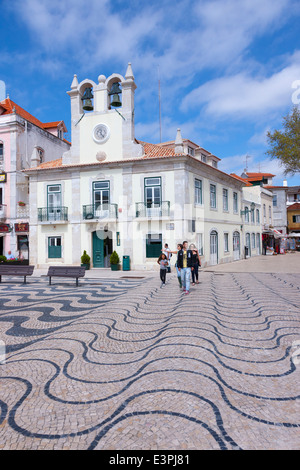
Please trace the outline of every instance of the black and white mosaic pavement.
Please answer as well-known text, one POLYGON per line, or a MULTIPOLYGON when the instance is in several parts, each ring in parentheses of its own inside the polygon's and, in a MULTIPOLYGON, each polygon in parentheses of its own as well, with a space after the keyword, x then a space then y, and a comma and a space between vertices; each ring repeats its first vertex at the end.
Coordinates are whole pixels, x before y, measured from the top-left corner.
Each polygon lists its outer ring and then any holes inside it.
POLYGON ((140 278, 100 279, 84 279, 78 284, 57 280, 49 287, 47 278, 29 278, 26 286, 18 279, 6 279, 0 286, 0 339, 5 345, 5 359, 0 366, 0 449, 162 449, 166 450, 221 449, 298 449, 300 445, 299 381, 300 359, 300 274, 220 273, 200 272, 200 285, 192 286, 190 296, 182 296, 175 274, 169 275, 166 287, 160 288, 159 276, 140 278))

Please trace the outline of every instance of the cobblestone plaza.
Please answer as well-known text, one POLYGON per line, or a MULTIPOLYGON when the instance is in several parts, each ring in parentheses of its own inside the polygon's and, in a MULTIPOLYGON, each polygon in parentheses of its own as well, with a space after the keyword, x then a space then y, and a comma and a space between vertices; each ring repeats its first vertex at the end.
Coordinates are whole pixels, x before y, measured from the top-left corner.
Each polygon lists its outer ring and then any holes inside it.
POLYGON ((167 278, 167 285, 161 289, 158 272, 111 272, 95 271, 87 274, 77 288, 73 279, 53 280, 50 287, 46 277, 34 274, 24 286, 20 278, 3 278, 0 287, 0 339, 2 346, 2 363, 0 367, 0 450, 47 450, 64 449, 131 450, 300 449, 299 379, 300 361, 300 268, 300 253, 275 257, 261 257, 252 263, 250 272, 246 260, 226 266, 204 269, 199 274, 200 284, 192 287, 189 296, 182 296, 174 268, 167 278))

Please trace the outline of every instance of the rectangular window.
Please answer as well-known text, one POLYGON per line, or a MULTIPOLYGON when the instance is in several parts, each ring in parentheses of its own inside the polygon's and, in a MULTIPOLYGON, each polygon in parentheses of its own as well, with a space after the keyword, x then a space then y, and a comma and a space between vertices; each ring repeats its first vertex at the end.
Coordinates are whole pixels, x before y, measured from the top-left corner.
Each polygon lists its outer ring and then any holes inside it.
POLYGON ((3 144, 4 143, 0 142, 0 162, 3 162, 3 150, 4 146, 3 148, 3 144))
POLYGON ((255 235, 253 232, 251 235, 251 245, 254 250, 256 246, 256 240, 255 235))
POLYGON ((62 254, 61 248, 61 237, 48 237, 48 258, 61 258, 62 254))
POLYGON ((61 208, 62 204, 61 191, 61 186, 62 185, 59 184, 55 185, 49 185, 47 188, 47 204, 48 220, 60 220, 61 216, 61 208))
POLYGON ((202 181, 197 179, 195 179, 195 204, 202 204, 202 181))
POLYGON ((228 233, 224 233, 224 252, 229 252, 229 235, 228 233))
POLYGON ((251 223, 254 223, 255 221, 255 211, 251 209, 251 223))
POLYGON ((207 162, 207 158, 206 155, 202 154, 201 153, 201 158, 202 162, 206 163, 207 162))
POLYGON ((107 207, 110 202, 110 182, 108 181, 103 181, 99 182, 94 182, 93 185, 93 203, 95 206, 95 210, 108 209, 108 207, 107 207), (102 207, 105 206, 104 208, 102 207))
POLYGON ((273 207, 277 207, 277 195, 273 195, 273 207))
POLYGON ((238 213, 238 194, 237 192, 233 192, 233 209, 234 213, 238 213))
POLYGON ((245 222, 249 223, 249 210, 248 206, 245 206, 245 222))
POLYGON ((300 215, 293 215, 293 223, 300 223, 300 215))
POLYGON ((146 240, 146 258, 157 258, 161 255, 162 251, 162 234, 148 234, 146 240))
POLYGON ((214 209, 217 207, 216 200, 216 185, 212 184, 210 184, 210 207, 214 209))
POLYGON ((188 154, 192 156, 196 155, 195 154, 195 152, 194 148, 193 148, 189 146, 188 147, 188 154))
POLYGON ((157 207, 161 206, 161 178, 159 177, 153 177, 151 178, 145 178, 144 183, 145 200, 144 201, 148 209, 149 208, 157 207))
POLYGON ((259 223, 260 223, 260 213, 259 209, 256 209, 256 222, 259 223))
POLYGON ((200 256, 204 255, 203 254, 203 235, 202 233, 198 233, 196 236, 197 243, 196 246, 198 250, 200 256))
POLYGON ((223 211, 227 212, 228 210, 228 190, 224 188, 223 189, 223 211))

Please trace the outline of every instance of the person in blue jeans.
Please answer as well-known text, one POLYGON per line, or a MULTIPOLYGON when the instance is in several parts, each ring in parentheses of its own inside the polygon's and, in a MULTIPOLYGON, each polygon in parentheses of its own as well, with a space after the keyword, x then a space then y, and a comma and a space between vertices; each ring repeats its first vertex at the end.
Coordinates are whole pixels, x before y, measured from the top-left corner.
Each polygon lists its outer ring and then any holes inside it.
POLYGON ((178 252, 177 261, 177 267, 181 274, 181 278, 183 290, 184 295, 185 294, 189 294, 190 286, 190 284, 191 272, 193 268, 192 265, 192 250, 188 250, 188 242, 184 240, 183 244, 183 248, 178 252))
MULTIPOLYGON (((180 269, 179 271, 177 264, 177 260, 175 264, 175 265, 177 273, 177 277, 179 284, 180 288, 182 288, 181 276, 180 269)), ((176 254, 178 257, 178 253, 181 249, 182 251, 183 245, 179 243, 177 245, 177 251, 171 251, 168 253, 176 254)))

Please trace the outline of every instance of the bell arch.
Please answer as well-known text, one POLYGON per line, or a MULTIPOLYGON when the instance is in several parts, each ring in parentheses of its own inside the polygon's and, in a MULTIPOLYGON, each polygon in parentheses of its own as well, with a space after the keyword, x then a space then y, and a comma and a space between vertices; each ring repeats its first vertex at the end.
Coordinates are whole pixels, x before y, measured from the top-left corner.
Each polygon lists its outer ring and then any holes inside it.
POLYGON ((94 110, 93 97, 94 99, 93 91, 97 86, 95 82, 89 79, 85 79, 78 85, 78 89, 81 99, 81 112, 94 110), (88 93, 88 89, 91 89, 91 93, 88 93))
MULTIPOLYGON (((113 90, 113 85, 116 84, 122 85, 123 80, 124 82, 124 78, 122 75, 114 73, 114 74, 111 75, 106 79, 105 84, 107 91, 107 108, 110 109, 111 109, 111 96, 110 94, 113 90)), ((122 93, 122 89, 120 89, 120 93, 122 93)))

